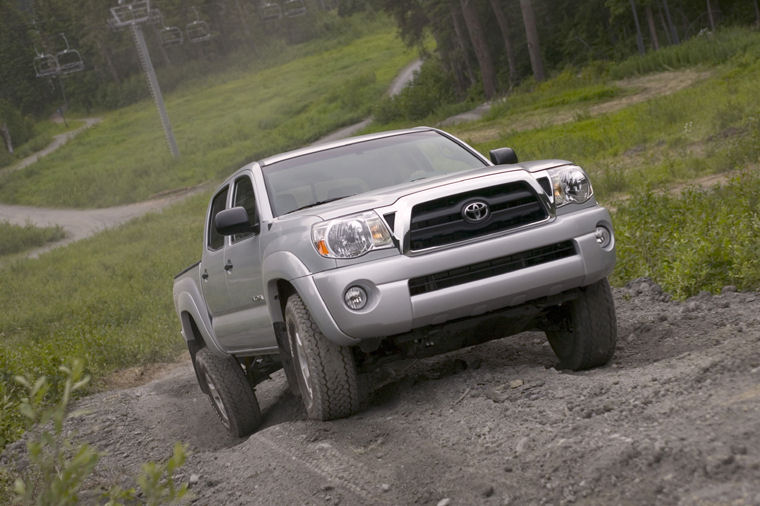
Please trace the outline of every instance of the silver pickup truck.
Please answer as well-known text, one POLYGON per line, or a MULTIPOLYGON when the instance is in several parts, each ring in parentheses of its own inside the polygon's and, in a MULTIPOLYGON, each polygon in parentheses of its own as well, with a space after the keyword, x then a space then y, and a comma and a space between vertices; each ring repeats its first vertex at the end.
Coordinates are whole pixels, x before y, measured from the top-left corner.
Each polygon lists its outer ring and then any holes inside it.
POLYGON ((491 161, 448 133, 432 128, 418 128, 357 137, 289 152, 246 165, 225 181, 211 198, 206 220, 202 259, 174 278, 174 302, 200 385, 228 431, 238 437, 254 431, 262 419, 253 387, 283 367, 291 389, 302 398, 308 417, 323 420, 349 416, 361 407, 359 375, 389 360, 438 354, 533 329, 544 330, 562 368, 577 370, 603 365, 613 356, 616 340, 616 316, 607 277, 615 265, 615 242, 609 212, 596 203, 588 176, 580 167, 561 159, 519 163, 513 149, 503 148, 490 151, 491 161))

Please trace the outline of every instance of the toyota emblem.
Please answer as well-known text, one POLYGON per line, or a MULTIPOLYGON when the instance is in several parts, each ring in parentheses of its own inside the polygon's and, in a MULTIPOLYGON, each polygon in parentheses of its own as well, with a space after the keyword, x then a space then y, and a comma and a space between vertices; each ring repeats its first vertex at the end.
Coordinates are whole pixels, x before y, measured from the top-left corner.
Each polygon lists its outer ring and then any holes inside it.
POLYGON ((474 201, 463 206, 461 213, 465 221, 472 223, 479 223, 484 221, 490 214, 489 208, 487 203, 483 201, 474 201))

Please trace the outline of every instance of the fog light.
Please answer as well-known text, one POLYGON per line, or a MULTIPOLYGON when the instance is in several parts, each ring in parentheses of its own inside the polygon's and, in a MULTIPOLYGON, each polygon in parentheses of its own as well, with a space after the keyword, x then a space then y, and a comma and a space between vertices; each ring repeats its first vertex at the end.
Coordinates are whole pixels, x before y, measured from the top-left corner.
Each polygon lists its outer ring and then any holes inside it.
POLYGON ((597 226, 595 233, 596 242, 603 248, 607 248, 610 244, 612 239, 612 235, 610 231, 606 227, 602 226, 597 226))
POLYGON ((358 286, 352 286, 345 292, 344 297, 345 304, 352 310, 361 310, 366 306, 368 298, 366 291, 362 288, 358 286))

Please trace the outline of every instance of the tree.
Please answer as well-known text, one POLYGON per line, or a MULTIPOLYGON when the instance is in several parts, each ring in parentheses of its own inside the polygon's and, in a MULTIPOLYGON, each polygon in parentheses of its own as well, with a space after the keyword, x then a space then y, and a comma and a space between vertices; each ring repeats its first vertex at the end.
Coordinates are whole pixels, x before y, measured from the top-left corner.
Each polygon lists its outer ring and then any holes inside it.
POLYGON ((635 2, 635 0, 629 0, 632 12, 636 30, 636 41, 638 50, 640 54, 644 54, 645 52, 641 30, 635 2))
POLYGON ((533 9, 532 0, 520 0, 520 5, 524 23, 531 65, 535 80, 539 82, 544 80, 545 76, 539 41, 538 31, 536 25, 535 14, 533 9))
POLYGON ((517 81, 517 72, 516 61, 511 40, 511 32, 508 20, 501 7, 499 0, 489 0, 492 11, 493 11, 500 29, 504 43, 505 52, 507 59, 510 78, 510 83, 513 84, 517 81))
POLYGON ((465 22, 475 54, 479 64, 485 94, 488 99, 492 99, 496 94, 496 80, 495 69, 483 28, 478 15, 477 6, 475 0, 460 0, 463 15, 465 22))
POLYGON ((706 3, 708 18, 711 30, 712 31, 714 32, 716 27, 714 18, 713 13, 712 5, 710 0, 706 0, 706 3))
POLYGON ((652 42, 653 48, 655 51, 659 50, 659 42, 653 14, 652 8, 650 4, 645 4, 645 10, 646 16, 652 42))

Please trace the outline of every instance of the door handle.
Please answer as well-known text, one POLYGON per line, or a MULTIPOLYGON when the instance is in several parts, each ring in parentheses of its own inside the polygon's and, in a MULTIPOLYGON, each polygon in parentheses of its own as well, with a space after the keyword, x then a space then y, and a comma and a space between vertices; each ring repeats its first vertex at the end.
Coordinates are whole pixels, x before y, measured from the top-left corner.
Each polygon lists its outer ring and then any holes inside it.
POLYGON ((232 263, 228 263, 224 266, 224 270, 228 272, 232 270, 234 266, 233 265, 232 263))
POLYGON ((204 271, 201 275, 202 280, 207 281, 209 277, 209 275, 207 271, 204 271))

